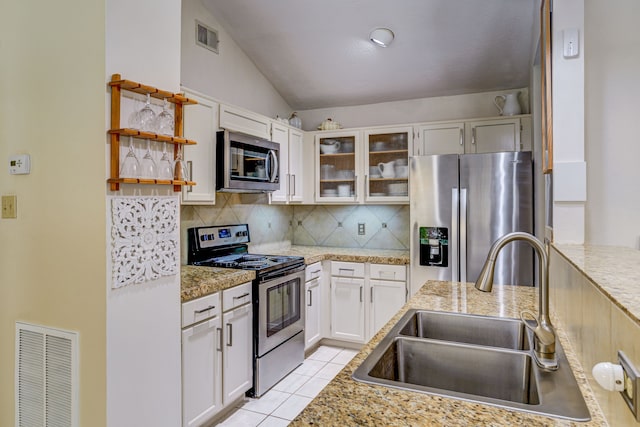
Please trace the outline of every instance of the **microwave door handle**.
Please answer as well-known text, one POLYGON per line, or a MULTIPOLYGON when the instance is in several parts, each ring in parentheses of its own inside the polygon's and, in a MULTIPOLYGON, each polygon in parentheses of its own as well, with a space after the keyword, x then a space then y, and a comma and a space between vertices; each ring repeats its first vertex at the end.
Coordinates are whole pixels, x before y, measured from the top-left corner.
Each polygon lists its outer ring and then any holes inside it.
POLYGON ((272 162, 267 161, 267 168, 269 172, 268 174, 269 178, 269 182, 270 182, 274 183, 278 176, 278 172, 279 168, 277 156, 274 150, 269 150, 268 154, 268 158, 271 157, 272 161, 272 162))

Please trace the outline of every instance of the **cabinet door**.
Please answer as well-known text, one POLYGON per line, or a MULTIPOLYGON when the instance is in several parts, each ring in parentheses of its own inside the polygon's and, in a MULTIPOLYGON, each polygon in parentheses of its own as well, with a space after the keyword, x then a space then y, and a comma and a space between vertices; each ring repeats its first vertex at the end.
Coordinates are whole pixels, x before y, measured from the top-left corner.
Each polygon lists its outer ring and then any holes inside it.
POLYGON ((197 144, 184 147, 183 152, 190 181, 196 181, 197 186, 185 186, 182 190, 182 204, 197 205, 204 205, 215 204, 215 189, 216 133, 218 126, 218 104, 205 96, 193 93, 184 88, 185 96, 197 100, 198 104, 190 106, 185 110, 184 119, 184 138, 196 140, 197 144))
POLYGON ((331 282, 331 334, 332 338, 361 342, 365 342, 364 303, 364 279, 356 278, 336 277, 332 277, 331 282))
POLYGON ((464 122, 458 123, 452 123, 436 124, 419 126, 417 130, 419 135, 414 146, 414 155, 429 155, 452 154, 464 154, 464 122))
POLYGON ((287 126, 273 122, 271 125, 271 140, 280 144, 280 148, 279 152, 280 186, 278 190, 272 192, 270 197, 272 202, 287 202, 290 188, 289 187, 289 132, 287 126))
POLYGON ((366 200, 383 202, 396 201, 408 202, 408 178, 409 172, 408 159, 413 142, 413 127, 396 127, 394 128, 386 128, 364 131, 365 189, 366 200))
POLYGON ((502 119, 471 122, 467 122, 467 127, 471 136, 470 142, 467 146, 466 152, 473 153, 483 153, 507 151, 520 151, 520 118, 510 118, 508 119, 502 119))
POLYGON ((370 280, 369 295, 370 303, 369 316, 369 338, 376 334, 398 311, 406 303, 406 282, 401 282, 378 280, 370 280))
POLYGON ((289 202, 302 202, 303 200, 304 177, 303 170, 303 133, 297 130, 289 129, 289 178, 288 182, 289 194, 289 202))
POLYGON ((223 388, 224 397, 223 401, 225 405, 229 403, 245 393, 253 384, 253 372, 252 359, 253 355, 252 330, 252 306, 248 304, 227 312, 223 314, 224 341, 223 388))
POLYGON ((216 414, 222 407, 222 372, 220 347, 222 344, 219 340, 221 330, 220 317, 215 318, 187 328, 182 333, 182 402, 183 426, 199 426, 216 414))
POLYGON ((305 350, 310 347, 321 339, 321 314, 320 277, 318 277, 310 281, 306 282, 306 294, 305 331, 305 350))
POLYGON ((326 132, 316 135, 315 147, 316 153, 316 181, 315 196, 317 202, 331 202, 356 203, 361 199, 360 178, 360 169, 359 165, 360 159, 360 132, 326 132))
POLYGON ((220 103, 219 126, 222 128, 241 132, 247 134, 267 139, 270 139, 271 122, 268 118, 244 109, 220 103))

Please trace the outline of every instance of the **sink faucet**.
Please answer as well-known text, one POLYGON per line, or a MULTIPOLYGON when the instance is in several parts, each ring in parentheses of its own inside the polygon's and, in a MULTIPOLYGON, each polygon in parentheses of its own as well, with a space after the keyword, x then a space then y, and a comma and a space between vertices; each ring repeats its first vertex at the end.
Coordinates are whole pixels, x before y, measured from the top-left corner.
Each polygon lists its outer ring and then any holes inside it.
POLYGON ((521 318, 525 326, 534 332, 534 349, 533 353, 534 359, 539 367, 549 370, 556 370, 558 365, 555 353, 555 347, 556 337, 549 316, 548 260, 545 248, 542 242, 530 234, 523 232, 512 232, 501 237, 495 241, 489 251, 487 259, 475 284, 476 289, 485 292, 492 291, 495 263, 499 252, 507 244, 514 241, 525 241, 533 247, 539 259, 539 313, 537 318, 533 313, 524 310, 521 314, 521 318), (525 314, 531 314, 537 323, 535 328, 525 321, 525 314))

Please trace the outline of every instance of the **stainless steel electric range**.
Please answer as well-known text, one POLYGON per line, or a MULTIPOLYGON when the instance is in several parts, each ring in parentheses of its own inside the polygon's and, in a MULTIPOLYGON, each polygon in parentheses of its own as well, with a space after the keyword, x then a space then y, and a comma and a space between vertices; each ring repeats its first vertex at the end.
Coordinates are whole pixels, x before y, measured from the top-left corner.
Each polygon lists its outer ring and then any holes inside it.
POLYGON ((199 227, 188 229, 188 264, 194 265, 249 270, 255 271, 256 277, 253 283, 253 332, 254 388, 247 393, 251 396, 259 397, 304 361, 304 272, 305 266, 303 257, 253 254, 248 253, 248 245, 250 238, 248 223, 236 225, 199 227))

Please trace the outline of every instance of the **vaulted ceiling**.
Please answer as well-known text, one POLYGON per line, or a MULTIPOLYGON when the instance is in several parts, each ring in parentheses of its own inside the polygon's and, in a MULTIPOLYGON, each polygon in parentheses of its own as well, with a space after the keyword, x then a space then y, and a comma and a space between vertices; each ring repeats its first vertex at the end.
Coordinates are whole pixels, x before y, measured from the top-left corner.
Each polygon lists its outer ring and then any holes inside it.
POLYGON ((536 18, 540 0, 215 0, 203 0, 204 4, 294 110, 301 110, 490 91, 524 87, 530 84, 530 72, 537 44, 536 18), (396 37, 387 48, 378 47, 369 41, 369 32, 378 27, 390 28, 396 37))

